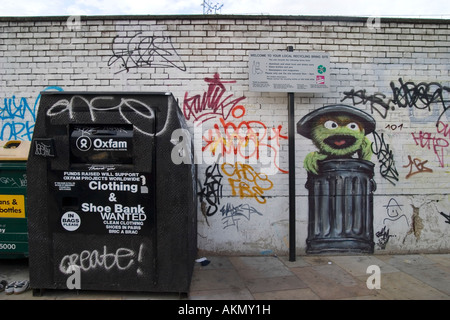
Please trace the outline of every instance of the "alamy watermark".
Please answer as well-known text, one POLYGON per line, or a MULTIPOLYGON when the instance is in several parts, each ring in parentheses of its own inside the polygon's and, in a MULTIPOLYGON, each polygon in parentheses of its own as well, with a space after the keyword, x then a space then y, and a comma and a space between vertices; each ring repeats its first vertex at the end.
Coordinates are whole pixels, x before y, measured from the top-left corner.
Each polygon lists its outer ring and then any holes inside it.
POLYGON ((381 289, 381 271, 379 266, 377 265, 369 265, 366 271, 367 274, 371 274, 366 281, 366 285, 368 289, 372 290, 373 289, 381 289))
POLYGON ((377 31, 381 29, 381 21, 380 17, 369 17, 366 22, 366 26, 369 30, 373 31, 377 31))
POLYGON ((77 265, 69 265, 66 271, 67 274, 71 274, 67 279, 66 281, 66 285, 69 290, 77 289, 81 289, 81 271, 79 266, 77 265))
POLYGON ((67 18, 66 23, 67 28, 71 31, 80 31, 81 29, 81 17, 77 15, 74 15, 67 18))
POLYGON ((279 137, 279 129, 271 128, 270 136, 266 128, 254 129, 248 130, 241 128, 224 133, 216 128, 208 130, 204 134, 201 124, 194 126, 193 139, 189 129, 177 129, 173 131, 170 142, 174 145, 171 152, 171 159, 174 164, 205 164, 209 165, 219 163, 232 163, 239 162, 252 165, 259 164, 262 172, 267 175, 274 175, 280 171, 279 165, 280 161, 279 156, 281 148, 276 138, 279 137), (194 145, 194 153, 191 152, 194 145))

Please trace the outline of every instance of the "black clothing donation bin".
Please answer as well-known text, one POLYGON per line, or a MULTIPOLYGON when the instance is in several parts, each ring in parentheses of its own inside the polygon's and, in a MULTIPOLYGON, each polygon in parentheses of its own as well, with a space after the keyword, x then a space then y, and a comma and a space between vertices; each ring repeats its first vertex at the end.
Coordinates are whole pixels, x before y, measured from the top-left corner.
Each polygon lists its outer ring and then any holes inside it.
MULTIPOLYGON (((48 289, 112 290, 151 292, 169 292, 188 293, 197 249, 196 232, 196 173, 190 141, 183 158, 193 161, 173 161, 171 155, 178 142, 171 137, 175 130, 185 130, 184 117, 171 93, 130 93, 42 92, 27 166, 28 190, 29 268, 31 286, 36 294, 48 289)), ((189 135, 183 135, 183 139, 188 139, 189 135)))

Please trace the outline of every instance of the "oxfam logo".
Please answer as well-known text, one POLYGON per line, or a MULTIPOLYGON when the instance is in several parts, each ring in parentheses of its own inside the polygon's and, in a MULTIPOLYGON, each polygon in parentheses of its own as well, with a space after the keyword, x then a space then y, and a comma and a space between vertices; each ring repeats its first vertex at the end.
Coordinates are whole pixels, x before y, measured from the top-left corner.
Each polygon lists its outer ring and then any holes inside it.
POLYGON ((76 141, 76 145, 79 150, 82 151, 88 151, 91 147, 92 143, 91 139, 87 136, 80 136, 76 141))
POLYGON ((326 72, 326 67, 322 65, 319 65, 317 69, 319 74, 322 74, 326 72))

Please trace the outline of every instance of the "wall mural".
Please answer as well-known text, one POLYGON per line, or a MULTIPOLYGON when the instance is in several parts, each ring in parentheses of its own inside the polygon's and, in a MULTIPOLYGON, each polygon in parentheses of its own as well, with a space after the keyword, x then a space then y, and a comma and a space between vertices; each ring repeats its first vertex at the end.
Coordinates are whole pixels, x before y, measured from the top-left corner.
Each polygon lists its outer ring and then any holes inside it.
MULTIPOLYGON (((399 78, 397 83, 391 80, 390 85, 392 95, 390 97, 383 93, 379 92, 372 94, 368 94, 365 89, 345 91, 341 102, 347 100, 355 106, 361 104, 370 106, 371 114, 375 113, 385 120, 391 112, 398 110, 407 109, 408 117, 411 124, 422 125, 428 123, 435 123, 436 130, 431 131, 410 132, 415 144, 425 150, 432 150, 439 163, 440 168, 445 168, 445 154, 450 144, 448 139, 449 135, 448 124, 445 120, 449 118, 447 114, 450 107, 450 88, 436 82, 424 82, 416 83, 412 81, 404 82, 403 78, 399 78)), ((399 180, 399 174, 394 161, 394 153, 390 146, 385 140, 384 133, 373 132, 374 140, 372 151, 377 157, 380 167, 380 175, 395 186, 399 180)), ((408 163, 404 164, 404 168, 410 167, 410 171, 405 178, 407 179, 416 173, 434 172, 425 165, 429 161, 408 156, 408 163)), ((402 131, 404 127, 403 122, 399 124, 389 124, 384 128, 393 131, 402 131)))
POLYGON ((283 129, 281 124, 268 123, 258 120, 247 120, 247 110, 243 104, 246 96, 236 96, 227 89, 226 85, 236 84, 236 80, 222 80, 219 73, 215 73, 212 77, 205 77, 204 81, 207 85, 207 90, 200 94, 185 93, 182 111, 186 120, 193 122, 194 130, 194 136, 199 132, 201 136, 201 155, 207 159, 214 159, 214 163, 205 168, 203 183, 200 181, 198 194, 202 213, 208 226, 210 225, 208 218, 216 215, 221 216, 223 229, 234 228, 239 231, 239 222, 245 223, 255 217, 264 215, 255 206, 267 204, 268 193, 274 187, 274 183, 269 176, 278 173, 289 173, 280 164, 281 140, 287 140, 287 136, 281 133, 283 129), (223 188, 227 183, 230 188, 230 194, 224 198, 230 201, 239 199, 247 203, 222 203, 224 196, 223 188))
MULTIPOLYGON (((380 81, 388 81, 384 85, 356 80, 347 88, 337 87, 337 91, 329 95, 315 96, 304 103, 320 103, 316 98, 345 103, 320 108, 306 115, 298 124, 298 133, 313 142, 317 150, 311 151, 304 160, 304 170, 299 175, 307 174, 306 190, 309 206, 307 252, 347 251, 373 252, 374 242, 380 250, 390 249, 401 243, 406 250, 426 248, 428 244, 419 247, 420 230, 429 228, 429 237, 439 238, 450 226, 446 177, 449 172, 448 155, 450 148, 450 89, 444 67, 439 81, 434 69, 419 71, 421 81, 413 78, 392 78, 392 74, 401 74, 408 62, 400 62, 398 68, 387 68, 383 65, 369 66, 378 72, 380 81), (421 207, 420 193, 433 195, 425 198, 424 203, 434 203, 432 213, 440 225, 433 224, 422 216, 427 211, 421 207), (374 162, 378 168, 379 186, 375 224, 377 228, 373 234, 373 194, 377 189, 373 177, 374 162), (417 186, 428 177, 437 179, 411 195, 402 190, 409 186, 417 186), (382 92, 370 91, 377 85, 388 89, 382 92), (405 243, 405 238, 414 236, 417 242, 405 243), (367 113, 356 108, 365 106, 367 113), (396 137, 402 137, 402 147, 396 137)), ((227 77, 236 71, 236 79, 245 79, 246 67, 218 66, 208 70, 197 57, 210 58, 202 51, 189 54, 189 40, 183 35, 178 39, 169 35, 161 25, 154 31, 138 26, 136 30, 118 26, 109 38, 106 27, 103 48, 108 50, 99 63, 92 61, 89 65, 100 67, 100 73, 111 80, 119 74, 129 73, 131 81, 125 85, 148 86, 146 80, 161 72, 180 81, 180 85, 167 85, 168 90, 175 90, 182 102, 181 110, 194 131, 203 125, 205 130, 200 130, 201 179, 198 192, 202 212, 207 226, 215 224, 234 235, 235 228, 253 244, 258 235, 247 236, 262 221, 274 218, 280 229, 286 229, 282 214, 273 209, 286 202, 278 195, 284 191, 285 179, 274 175, 288 173, 286 162, 287 136, 280 115, 272 118, 265 112, 273 106, 277 107, 286 103, 277 96, 256 96, 245 91, 245 85, 227 77), (201 88, 195 88, 195 81, 203 79, 201 88), (204 160, 213 158, 220 159, 213 164, 204 160)), ((36 111, 41 94, 26 95, 17 91, 14 80, 11 88, 8 81, 0 107, 0 140, 32 140, 36 111)), ((50 90, 63 91, 60 87, 50 86, 51 78, 44 77, 37 88, 26 84, 22 90, 45 91, 50 90)), ((235 245, 241 238, 217 238, 211 233, 209 240, 217 240, 217 248, 235 245)), ((54 106, 53 112, 72 112, 73 100, 54 106)), ((138 105, 136 101, 125 100, 113 106, 118 109, 138 105)), ((84 83, 64 78, 60 85, 77 87, 84 83)), ((84 104, 95 116, 96 104, 86 100, 84 104)), ((46 71, 38 66, 34 71, 38 80, 46 71)), ((13 67, 19 61, 11 54, 7 59, 13 67)), ((73 67, 73 73, 85 72, 85 67, 73 67)), ((443 242, 429 248, 447 248, 448 244, 443 242)), ((139 253, 141 247, 119 248, 139 253)), ((281 233, 272 228, 278 238, 282 238, 281 233)), ((42 155, 49 153, 43 144, 42 155)), ((104 250, 117 250, 108 246, 104 250)), ((240 54, 236 50, 234 60, 240 54)))
POLYGON ((372 154, 371 142, 366 136, 374 131, 376 123, 372 116, 356 108, 345 105, 330 105, 315 110, 302 118, 297 124, 297 130, 299 134, 311 140, 319 151, 314 151, 308 154, 303 163, 308 175, 306 186, 309 192, 308 200, 309 206, 307 249, 306 253, 339 252, 358 252, 373 253, 374 248, 373 235, 373 196, 376 186, 373 176, 374 163, 370 162, 372 154))
MULTIPOLYGON (((406 180, 414 180, 423 175, 438 174, 439 178, 435 181, 436 187, 443 183, 445 189, 446 183, 439 180, 449 173, 445 159, 450 146, 449 114, 450 106, 450 87, 437 82, 421 82, 405 81, 399 77, 398 82, 390 81, 391 94, 379 92, 375 93, 369 93, 364 89, 353 89, 343 92, 344 96, 341 100, 351 102, 354 106, 362 104, 370 108, 371 114, 376 114, 383 119, 397 122, 385 124, 384 129, 388 133, 381 133, 373 132, 372 152, 378 161, 380 176, 395 186, 402 178, 406 180), (404 145, 411 144, 417 148, 397 149, 389 144, 389 135, 394 134, 397 139, 397 134, 405 134, 410 137, 405 140, 404 145), (394 155, 398 159, 402 159, 402 163, 397 166, 394 160, 394 155), (400 117, 407 115, 405 122, 396 120, 400 117), (407 150, 407 154, 397 154, 407 150), (403 176, 398 172, 403 170, 403 176)), ((422 229, 428 227, 422 216, 429 214, 440 221, 439 224, 448 223, 448 216, 438 208, 434 208, 430 211, 420 209, 420 205, 411 203, 412 214, 407 217, 404 212, 409 208, 399 200, 392 198, 386 206, 390 219, 384 219, 375 234, 378 248, 385 251, 391 238, 396 238, 396 242, 403 244, 409 235, 414 235, 417 244, 420 239, 422 229), (397 231, 402 228, 410 230, 403 234, 397 231), (397 225, 394 230, 390 229, 393 225, 394 220, 397 225), (400 228, 398 224, 404 224, 400 228)), ((428 200, 437 204, 440 200, 428 200)), ((433 232, 440 227, 435 224, 433 232)))

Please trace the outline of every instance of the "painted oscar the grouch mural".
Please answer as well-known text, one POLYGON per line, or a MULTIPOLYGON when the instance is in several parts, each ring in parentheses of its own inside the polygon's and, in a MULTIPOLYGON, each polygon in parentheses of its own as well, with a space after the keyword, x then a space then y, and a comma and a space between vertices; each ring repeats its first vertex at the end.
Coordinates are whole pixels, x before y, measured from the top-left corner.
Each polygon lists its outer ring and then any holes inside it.
POLYGON ((351 158, 355 156, 361 159, 370 161, 372 155, 371 144, 366 135, 375 130, 375 121, 370 115, 356 108, 344 105, 333 105, 320 108, 310 113, 300 120, 297 125, 297 129, 298 133, 311 140, 319 150, 309 153, 304 160, 304 166, 307 171, 318 175, 318 161, 329 159, 338 159, 351 158))
POLYGON ((309 191, 309 214, 307 248, 307 253, 338 252, 373 252, 373 192, 376 186, 373 177, 373 164, 370 160, 372 155, 371 141, 366 136, 375 130, 375 120, 368 114, 356 108, 345 105, 330 105, 315 110, 303 117, 297 124, 297 133, 311 140, 319 151, 310 152, 305 158, 303 163, 308 175, 306 186, 309 191))

